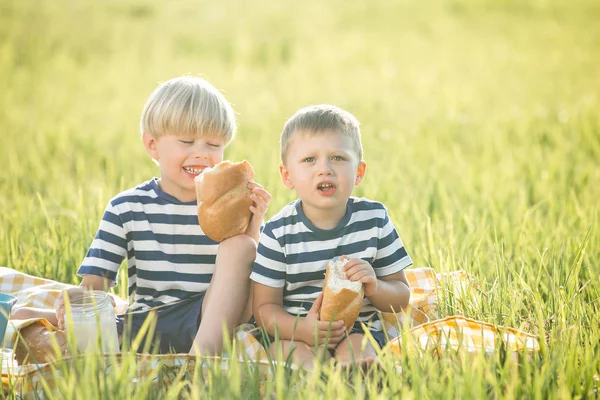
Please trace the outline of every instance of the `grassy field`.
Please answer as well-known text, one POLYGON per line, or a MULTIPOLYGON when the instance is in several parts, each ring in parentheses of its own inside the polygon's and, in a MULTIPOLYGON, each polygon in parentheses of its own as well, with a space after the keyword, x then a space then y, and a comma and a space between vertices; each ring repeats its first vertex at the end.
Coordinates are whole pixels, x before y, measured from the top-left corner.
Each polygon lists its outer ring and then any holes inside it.
MULTIPOLYGON (((430 266, 439 271, 467 270, 480 285, 485 295, 480 303, 455 301, 451 295, 440 303, 444 314, 458 314, 540 335, 543 353, 514 365, 498 354, 471 361, 459 358, 404 357, 402 378, 396 374, 389 359, 375 377, 349 376, 326 366, 321 374, 288 373, 281 369, 266 388, 281 397, 322 398, 402 397, 407 398, 597 398, 600 385, 600 75, 600 4, 595 0, 469 0, 292 2, 191 1, 111 0, 97 2, 81 0, 0 0, 0 265, 68 283, 78 283, 75 273, 92 239, 104 207, 112 196, 159 173, 143 149, 138 132, 141 107, 158 82, 184 74, 202 75, 225 92, 238 114, 239 136, 225 153, 230 160, 249 159, 257 170, 257 178, 274 196, 269 216, 294 197, 278 179, 278 136, 285 120, 299 108, 314 103, 334 103, 351 111, 361 120, 368 173, 355 193, 384 202, 416 266, 430 266)), ((259 396, 257 377, 245 369, 213 374, 207 382, 193 376, 180 376, 172 386, 157 386, 149 381, 133 381, 126 368, 118 368, 110 379, 97 378, 94 366, 71 370, 55 396, 69 398, 152 398, 217 396, 246 398, 259 396)), ((115 290, 126 294, 124 281, 115 290)))

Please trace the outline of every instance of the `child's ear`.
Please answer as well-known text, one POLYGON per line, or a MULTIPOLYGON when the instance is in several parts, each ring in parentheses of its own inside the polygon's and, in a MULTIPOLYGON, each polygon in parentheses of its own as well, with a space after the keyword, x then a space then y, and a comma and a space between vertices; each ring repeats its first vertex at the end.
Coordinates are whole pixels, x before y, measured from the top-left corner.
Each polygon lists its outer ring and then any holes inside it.
POLYGON ((292 182, 290 178, 290 174, 285 165, 284 164, 280 164, 279 169, 281 179, 285 186, 289 189, 294 189, 293 183, 292 182))
POLYGON ((147 132, 142 133, 142 140, 144 144, 145 148, 147 152, 151 157, 154 161, 158 161, 158 152, 156 148, 157 146, 157 139, 147 132))
POLYGON ((362 161, 361 161, 358 166, 355 181, 355 186, 359 185, 363 179, 366 172, 367 165, 366 162, 362 161))

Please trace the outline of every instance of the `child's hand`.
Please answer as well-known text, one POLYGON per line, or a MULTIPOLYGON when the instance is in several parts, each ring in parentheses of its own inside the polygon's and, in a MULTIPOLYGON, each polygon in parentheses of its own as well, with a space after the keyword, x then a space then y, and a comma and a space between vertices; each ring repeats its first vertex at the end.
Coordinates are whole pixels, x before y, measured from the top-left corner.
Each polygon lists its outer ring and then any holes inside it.
POLYGON ((56 310, 56 316, 58 324, 58 330, 65 330, 66 326, 65 325, 65 300, 64 302, 65 297, 69 297, 75 293, 80 293, 86 290, 84 287, 77 287, 63 290, 59 296, 58 303, 56 310))
POLYGON ((376 293, 377 289, 377 278, 374 269, 368 262, 358 258, 350 260, 347 264, 344 265, 343 270, 349 280, 354 282, 358 281, 363 283, 365 295, 368 297, 376 293))
POLYGON ((252 216, 249 225, 245 233, 253 238, 258 242, 260 232, 260 228, 272 197, 270 193, 264 189, 264 187, 255 182, 249 182, 247 186, 252 192, 251 197, 253 204, 249 207, 253 215, 252 216))
POLYGON ((321 293, 317 299, 316 299, 308 313, 302 320, 303 326, 299 328, 300 337, 299 339, 307 344, 312 346, 317 345, 322 345, 326 343, 328 348, 335 348, 345 337, 345 329, 343 321, 319 321, 319 313, 323 298, 323 293, 321 293), (315 330, 317 336, 315 338, 315 330))
MULTIPOLYGON (((56 310, 56 316, 59 330, 65 330, 66 327, 65 322, 65 297, 69 297, 70 301, 74 294, 79 294, 78 297, 81 297, 82 293, 86 291, 91 290, 85 287, 76 287, 67 289, 62 291, 60 295, 58 300, 58 304, 56 310)), ((109 299, 113 307, 115 307, 115 301, 113 297, 109 295, 109 299)))

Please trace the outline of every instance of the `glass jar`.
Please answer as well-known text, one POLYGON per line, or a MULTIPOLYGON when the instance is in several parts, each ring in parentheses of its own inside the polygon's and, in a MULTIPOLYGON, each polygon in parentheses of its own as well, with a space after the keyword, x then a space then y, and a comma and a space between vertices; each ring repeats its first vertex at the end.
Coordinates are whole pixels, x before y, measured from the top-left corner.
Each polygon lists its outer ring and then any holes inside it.
POLYGON ((16 375, 18 372, 18 365, 16 359, 15 359, 13 350, 8 348, 3 348, 0 355, 2 366, 2 372, 3 376, 6 375, 10 376, 11 375, 16 375))
POLYGON ((65 315, 65 323, 67 332, 73 331, 78 351, 82 352, 93 351, 97 348, 97 344, 100 338, 101 346, 101 351, 105 353, 112 353, 119 352, 119 344, 114 309, 110 299, 109 294, 103 291, 80 291, 82 292, 69 293, 69 297, 71 305, 71 315, 65 315))

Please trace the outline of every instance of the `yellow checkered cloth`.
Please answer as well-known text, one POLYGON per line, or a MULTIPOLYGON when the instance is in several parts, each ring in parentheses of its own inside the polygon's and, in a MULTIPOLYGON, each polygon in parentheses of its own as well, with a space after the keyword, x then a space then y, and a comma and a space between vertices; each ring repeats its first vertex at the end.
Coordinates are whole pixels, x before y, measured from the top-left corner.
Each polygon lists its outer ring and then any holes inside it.
MULTIPOLYGON (((23 307, 32 307, 44 309, 55 309, 60 295, 62 291, 76 286, 32 276, 16 270, 4 267, 0 267, 0 293, 8 294, 17 297, 17 301, 13 307, 13 310, 23 307)), ((30 320, 22 321, 9 321, 3 342, 3 347, 12 347, 15 340, 18 330, 30 324, 30 320)), ((115 301, 115 313, 124 313, 128 307, 127 301, 117 296, 111 294, 115 301)))
POLYGON ((540 351, 540 345, 536 336, 513 328, 498 326, 460 316, 452 316, 423 324, 411 329, 407 342, 403 343, 399 336, 386 344, 386 349, 400 356, 404 350, 410 355, 422 351, 430 351, 439 356, 448 351, 474 353, 480 352, 493 353, 496 349, 499 342, 503 342, 507 352, 521 352, 532 353, 540 351))
MULTIPOLYGON (((436 291, 440 286, 439 279, 432 268, 406 269, 406 276, 411 287, 411 303, 406 309, 396 314, 392 313, 383 313, 385 327, 389 337, 395 337, 399 334, 398 327, 406 323, 410 326, 417 326, 435 317, 434 305, 437 299, 436 291)), ((46 309, 55 309, 61 291, 75 286, 33 276, 8 268, 0 267, 0 292, 15 296, 19 299, 12 309, 17 309, 21 307, 34 307, 46 309)), ((14 341, 14 337, 20 326, 20 322, 13 322, 8 325, 4 344, 9 348, 14 341)), ((127 301, 113 295, 116 304, 115 313, 124 313, 128 306, 127 301)), ((253 359, 255 354, 254 343, 245 343, 250 346, 250 352, 253 359)), ((260 346, 257 341, 256 345, 260 346)))
MULTIPOLYGON (((383 313, 384 323, 388 336, 393 338, 383 350, 399 354, 404 350, 399 335, 401 326, 411 327, 411 342, 419 345, 405 345, 407 351, 412 351, 418 348, 424 350, 434 347, 438 353, 451 349, 466 349, 473 352, 482 351, 490 352, 494 350, 498 340, 502 340, 516 351, 539 351, 539 344, 535 336, 510 328, 497 327, 493 325, 459 316, 454 316, 440 319, 436 305, 442 289, 452 291, 455 296, 470 296, 470 288, 476 287, 469 276, 463 271, 438 274, 431 268, 417 268, 405 270, 411 293, 410 303, 405 310, 395 313, 383 313)), ((0 267, 0 292, 15 295, 18 299, 15 308, 24 307, 55 308, 60 291, 74 286, 35 277, 7 268, 0 267)), ((236 329, 237 349, 238 356, 234 359, 226 358, 218 359, 224 369, 228 368, 232 362, 250 363, 268 378, 271 370, 266 351, 253 334, 257 328, 245 323, 236 329)), ((53 379, 52 365, 44 364, 10 368, 3 367, 3 381, 5 385, 12 379, 19 384, 29 384, 39 381, 42 377, 47 381, 53 379)), ((153 366, 159 365, 186 366, 193 369, 197 358, 183 354, 176 355, 138 355, 140 376, 157 373, 153 366)), ((16 334, 22 322, 10 321, 6 336, 7 343, 16 334)), ((127 310, 127 301, 115 296, 117 314, 127 310)), ((212 359, 213 366, 216 359, 212 359)), ((399 373, 402 367, 398 366, 399 373)))
MULTIPOLYGON (((4 267, 0 267, 0 293, 10 294, 18 298, 17 302, 12 309, 23 307, 33 307, 47 309, 55 309, 59 298, 62 291, 76 286, 32 276, 16 270, 4 267)), ((126 311, 128 306, 127 301, 117 296, 112 295, 116 302, 115 313, 122 313, 126 311)))

